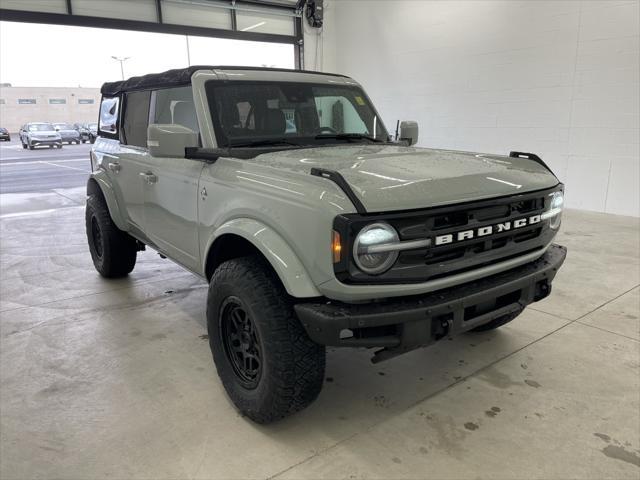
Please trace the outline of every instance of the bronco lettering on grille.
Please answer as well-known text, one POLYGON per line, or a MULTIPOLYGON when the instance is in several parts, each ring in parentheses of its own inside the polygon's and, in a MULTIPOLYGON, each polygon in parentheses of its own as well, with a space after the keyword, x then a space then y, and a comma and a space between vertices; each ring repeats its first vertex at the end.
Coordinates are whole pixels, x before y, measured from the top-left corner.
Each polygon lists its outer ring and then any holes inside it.
POLYGON ((542 220, 540 214, 512 221, 508 221, 493 225, 485 226, 473 229, 461 231, 449 234, 441 235, 435 237, 435 245, 441 245, 487 236, 492 234, 520 228, 538 223, 542 220))

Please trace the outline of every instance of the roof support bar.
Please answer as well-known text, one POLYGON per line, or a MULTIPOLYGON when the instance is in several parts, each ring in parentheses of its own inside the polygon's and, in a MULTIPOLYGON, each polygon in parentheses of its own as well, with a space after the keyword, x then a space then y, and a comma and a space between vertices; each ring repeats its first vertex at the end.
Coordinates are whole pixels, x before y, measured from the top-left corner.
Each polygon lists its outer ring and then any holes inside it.
POLYGON ((286 43, 295 45, 298 40, 298 36, 245 31, 236 31, 223 29, 142 21, 88 16, 7 9, 0 9, 0 17, 4 21, 11 21, 27 23, 53 24, 75 26, 140 31, 207 37, 212 37, 272 43, 286 43))

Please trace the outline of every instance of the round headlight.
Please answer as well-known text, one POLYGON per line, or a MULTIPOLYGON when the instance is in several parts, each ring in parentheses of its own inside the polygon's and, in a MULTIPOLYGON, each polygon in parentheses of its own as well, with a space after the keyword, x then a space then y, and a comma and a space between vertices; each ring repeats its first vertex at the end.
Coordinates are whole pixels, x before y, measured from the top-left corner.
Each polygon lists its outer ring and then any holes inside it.
POLYGON ((399 254, 398 251, 377 251, 376 246, 399 242, 399 236, 395 229, 386 223, 381 222, 369 225, 362 229, 357 236, 354 243, 354 260, 359 269, 368 274, 373 275, 378 275, 388 270, 395 262, 399 254))
POLYGON ((548 212, 550 217, 550 227, 555 230, 559 228, 561 223, 562 211, 564 203, 564 197, 562 191, 556 191, 552 196, 548 212))

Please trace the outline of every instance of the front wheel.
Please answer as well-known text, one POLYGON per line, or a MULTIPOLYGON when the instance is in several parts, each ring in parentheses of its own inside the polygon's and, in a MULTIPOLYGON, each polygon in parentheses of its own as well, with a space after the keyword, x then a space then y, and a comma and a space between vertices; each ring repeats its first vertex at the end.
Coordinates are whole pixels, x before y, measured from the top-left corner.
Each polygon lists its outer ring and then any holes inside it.
POLYGON ((35 146, 31 143, 29 142, 28 146, 29 150, 34 150, 35 146))
POLYGON ((135 265, 137 254, 137 245, 134 238, 117 228, 111 218, 104 200, 96 195, 92 195, 87 199, 85 216, 86 226, 86 234, 93 263, 96 269, 105 278, 116 278, 125 276, 132 271, 135 265))
POLYGON ((269 423, 285 417, 303 409, 316 399, 322 389, 325 367, 325 348, 311 341, 295 314, 289 297, 270 267, 260 257, 244 257, 225 262, 215 271, 210 283, 207 302, 207 321, 210 346, 218 374, 229 396, 241 413, 258 423, 269 423))

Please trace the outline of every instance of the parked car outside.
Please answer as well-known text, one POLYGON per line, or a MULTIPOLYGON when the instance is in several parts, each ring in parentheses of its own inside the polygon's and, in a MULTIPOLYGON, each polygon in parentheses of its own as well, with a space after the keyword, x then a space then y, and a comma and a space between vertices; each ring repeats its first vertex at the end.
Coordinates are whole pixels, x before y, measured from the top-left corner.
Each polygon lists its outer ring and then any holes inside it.
POLYGON ((72 124, 66 123, 54 123, 53 125, 56 131, 60 134, 62 142, 65 142, 69 144, 75 143, 80 145, 81 141, 80 133, 76 130, 72 124))
POLYGON ((3 127, 0 127, 0 140, 5 141, 10 141, 11 139, 10 135, 7 129, 3 127))
POLYGON ((73 126, 75 130, 77 130, 80 136, 82 143, 87 143, 85 142, 90 141, 90 133, 89 129, 87 125, 82 123, 74 123, 73 126))
POLYGON ((89 139, 92 144, 94 143, 97 137, 98 133, 98 124, 96 123, 90 123, 86 125, 89 131, 89 135, 90 135, 89 139))
POLYGON ((199 66, 103 84, 98 138, 91 150, 92 173, 87 185, 86 234, 94 266, 103 277, 123 277, 134 269, 137 252, 149 247, 209 282, 206 312, 209 343, 216 368, 228 395, 242 413, 257 422, 268 423, 303 409, 318 396, 325 380, 325 346, 372 348, 374 364, 466 332, 494 330, 516 319, 528 305, 549 296, 554 278, 564 261, 567 249, 554 243, 563 212, 564 186, 538 155, 513 151, 508 156, 416 147, 418 123, 401 122, 397 141, 393 141, 367 94, 354 79, 336 74, 241 67, 204 67, 199 66))
POLYGON ((28 148, 32 150, 37 146, 45 146, 62 148, 62 139, 60 134, 51 123, 41 122, 31 122, 22 126, 19 132, 20 141, 24 149, 28 148))

